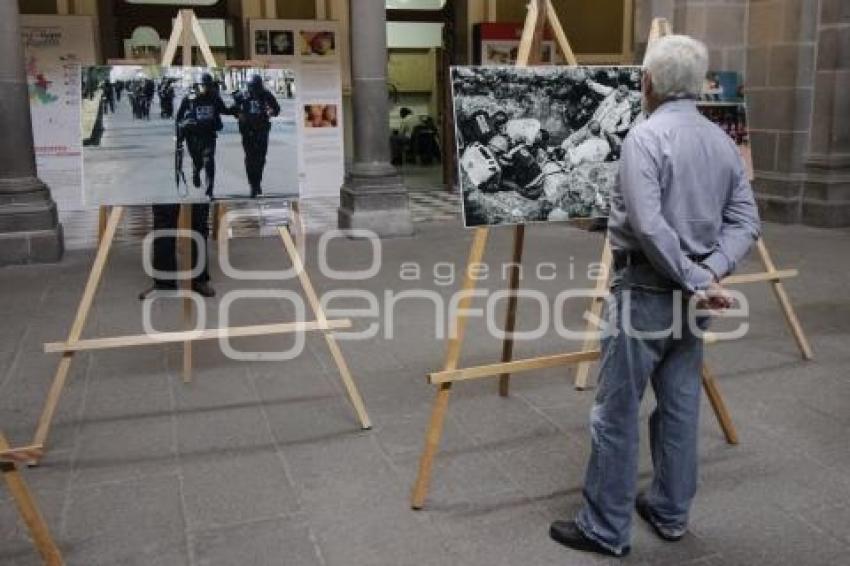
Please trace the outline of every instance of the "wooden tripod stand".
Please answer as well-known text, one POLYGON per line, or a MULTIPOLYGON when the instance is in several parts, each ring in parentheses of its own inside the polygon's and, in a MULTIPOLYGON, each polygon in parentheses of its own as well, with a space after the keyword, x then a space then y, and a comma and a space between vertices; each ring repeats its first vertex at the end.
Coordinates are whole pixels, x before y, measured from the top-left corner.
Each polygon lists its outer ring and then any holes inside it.
MULTIPOLYGON (((322 331, 362 430, 372 426, 364 404, 350 370, 332 331, 351 327, 351 319, 328 319, 308 274, 290 229, 298 230, 302 221, 295 204, 290 225, 278 227, 279 236, 316 320, 206 329, 194 329, 194 301, 189 288, 191 265, 190 238, 185 236, 191 232, 191 206, 183 205, 181 210, 182 254, 180 277, 183 281, 184 320, 187 329, 182 331, 87 339, 81 338, 119 225, 125 210, 124 206, 113 206, 108 212, 96 255, 71 328, 65 341, 44 344, 45 352, 62 354, 32 441, 29 445, 13 448, 0 446, 0 461, 35 464, 43 457, 51 425, 76 352, 83 351, 182 343, 184 348, 183 365, 184 382, 190 381, 192 366, 192 344, 196 341, 267 335, 322 331)), ((191 64, 191 39, 187 33, 192 29, 196 35, 202 33, 192 10, 181 10, 165 56, 171 59, 178 41, 183 44, 183 64, 191 64)), ((196 37, 209 64, 215 64, 205 39, 196 37)), ((224 250, 226 237, 219 240, 224 250)))
MULTIPOLYGON (((438 450, 452 385, 459 381, 499 376, 499 394, 508 396, 511 373, 588 363, 599 359, 600 350, 585 346, 581 351, 517 360, 513 360, 513 334, 516 322, 517 294, 525 237, 525 226, 518 225, 513 228, 514 236, 509 284, 510 294, 508 302, 501 362, 487 365, 458 369, 467 318, 466 314, 476 282, 473 270, 482 261, 490 228, 477 228, 469 255, 459 304, 450 325, 452 336, 448 342, 443 370, 428 375, 429 382, 438 386, 419 464, 418 472, 412 492, 411 505, 412 509, 421 509, 427 496, 435 457, 438 450)), ((554 33, 557 43, 569 65, 577 66, 577 60, 567 39, 551 0, 530 0, 516 65, 521 67, 539 63, 542 41, 547 22, 554 33)), ((716 417, 727 441, 731 444, 737 443, 737 434, 720 393, 713 379, 704 372, 703 383, 716 417)), ((600 278, 592 295, 594 310, 598 306, 601 313, 602 300, 607 294, 607 281, 600 278)), ((603 250, 603 265, 611 265, 611 249, 606 240, 603 250)))

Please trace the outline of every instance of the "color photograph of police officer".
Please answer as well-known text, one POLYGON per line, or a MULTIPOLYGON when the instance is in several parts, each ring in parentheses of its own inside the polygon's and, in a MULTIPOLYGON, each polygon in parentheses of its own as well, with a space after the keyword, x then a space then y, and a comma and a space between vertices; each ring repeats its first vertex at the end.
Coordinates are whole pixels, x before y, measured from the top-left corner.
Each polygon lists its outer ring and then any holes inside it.
POLYGON ((245 170, 249 182, 252 198, 262 195, 262 182, 268 149, 271 121, 280 115, 281 108, 274 94, 267 89, 262 76, 258 72, 250 75, 247 85, 239 85, 242 90, 235 90, 233 95, 234 101, 234 112, 238 120, 244 155, 245 170))
POLYGON ((640 87, 641 72, 639 67, 526 67, 454 67, 452 77, 460 183, 462 189, 465 226, 492 225, 607 217, 610 207, 610 194, 616 180, 620 148, 630 128, 642 119, 640 87))
POLYGON ((295 103, 294 73, 283 69, 274 69, 135 66, 102 66, 83 76, 95 76, 99 86, 122 81, 128 85, 129 101, 115 105, 115 112, 103 113, 98 138, 84 150, 84 201, 91 205, 170 204, 228 199, 296 198, 299 190, 297 132, 300 113, 295 103))

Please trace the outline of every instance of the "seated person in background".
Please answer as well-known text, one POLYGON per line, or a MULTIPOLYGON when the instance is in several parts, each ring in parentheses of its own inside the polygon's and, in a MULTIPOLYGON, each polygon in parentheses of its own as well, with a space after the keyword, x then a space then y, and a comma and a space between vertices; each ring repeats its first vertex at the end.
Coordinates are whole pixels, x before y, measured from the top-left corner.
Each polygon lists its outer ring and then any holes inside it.
POLYGON ((405 146, 408 161, 413 161, 413 157, 411 149, 411 141, 414 129, 419 122, 418 117, 414 114, 410 108, 404 107, 400 109, 399 115, 401 119, 399 129, 399 134, 405 146))

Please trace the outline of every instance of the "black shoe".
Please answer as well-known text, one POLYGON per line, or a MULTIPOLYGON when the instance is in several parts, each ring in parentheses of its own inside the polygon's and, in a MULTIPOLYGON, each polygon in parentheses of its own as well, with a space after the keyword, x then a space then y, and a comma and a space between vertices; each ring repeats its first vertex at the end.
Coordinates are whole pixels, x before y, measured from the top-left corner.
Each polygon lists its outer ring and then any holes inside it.
POLYGON ((681 540, 685 534, 675 535, 671 535, 661 530, 653 518, 649 503, 644 493, 637 495, 635 507, 638 515, 653 528, 654 532, 662 539, 669 542, 675 542, 681 540))
POLYGON ((250 193, 251 198, 255 198, 259 196, 262 196, 263 193, 261 188, 258 184, 257 186, 251 187, 251 195, 250 193))
POLYGON ((192 180, 194 187, 198 188, 201 186, 201 182, 200 171, 195 170, 194 172, 193 170, 192 180))
POLYGON ((598 553, 607 556, 620 557, 624 557, 628 555, 630 551, 630 546, 625 546, 619 554, 615 553, 597 542, 585 536, 574 521, 554 521, 550 527, 550 537, 557 542, 572 549, 581 551, 598 553))
POLYGON ((215 291, 209 283, 205 281, 192 281, 192 289, 197 293, 206 298, 211 298, 215 296, 215 291))

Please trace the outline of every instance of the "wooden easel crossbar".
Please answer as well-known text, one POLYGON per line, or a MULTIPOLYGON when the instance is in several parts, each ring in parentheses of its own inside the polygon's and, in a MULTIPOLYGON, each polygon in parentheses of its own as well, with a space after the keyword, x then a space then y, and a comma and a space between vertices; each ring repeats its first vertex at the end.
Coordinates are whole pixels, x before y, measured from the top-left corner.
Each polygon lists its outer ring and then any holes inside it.
MULTIPOLYGON (((192 345, 195 341, 266 335, 321 331, 339 372, 345 389, 362 429, 370 429, 372 425, 361 396, 345 359, 332 331, 351 327, 351 319, 328 320, 289 228, 299 228, 302 222, 297 203, 293 203, 290 225, 278 227, 278 234, 316 320, 197 330, 192 329, 194 301, 190 298, 184 298, 184 320, 187 330, 136 335, 83 339, 82 335, 118 229, 125 207, 117 206, 102 210, 103 228, 95 258, 66 341, 45 343, 45 352, 62 354, 32 441, 29 445, 12 448, 0 445, 0 463, 36 464, 44 455, 49 433, 61 395, 66 385, 71 364, 76 352, 83 351, 160 345, 170 343, 183 343, 183 375, 185 383, 190 381, 192 368, 192 345)), ((215 61, 192 10, 181 10, 165 54, 163 64, 171 63, 178 43, 182 44, 184 65, 191 65, 191 34, 194 34, 208 65, 215 66, 215 61)), ((190 237, 181 237, 181 271, 188 274, 191 270, 190 237)), ((191 205, 181 205, 180 227, 184 234, 189 234, 191 225, 191 205)), ((183 282, 183 287, 188 293, 190 282, 187 277, 183 282)), ((219 246, 225 247, 226 236, 219 239, 219 246)))
MULTIPOLYGON (((60 551, 53 539, 46 523, 23 477, 18 469, 19 462, 0 459, 0 473, 22 520, 29 532, 35 546, 42 558, 44 563, 49 566, 62 566, 64 562, 60 551)), ((0 451, 8 450, 9 446, 5 437, 0 432, 0 451)))
MULTIPOLYGON (((511 268, 509 275, 509 288, 511 292, 508 300, 501 362, 466 368, 458 368, 467 320, 466 316, 475 282, 474 268, 482 262, 490 229, 486 227, 476 228, 468 259, 459 304, 451 323, 453 329, 452 338, 448 341, 443 370, 429 375, 427 380, 438 387, 426 434, 425 442, 412 492, 411 505, 412 509, 421 509, 427 496, 435 458, 438 450, 452 386, 454 382, 499 376, 499 395, 508 396, 511 374, 553 367, 580 365, 588 366, 601 355, 592 343, 586 343, 582 351, 516 360, 513 359, 513 334, 516 322, 517 296, 525 237, 525 227, 519 224, 513 228, 514 232, 511 268)), ((530 0, 517 58, 517 67, 540 63, 541 45, 547 23, 551 28, 568 65, 574 66, 578 64, 551 0, 530 0)), ((706 368, 703 374, 703 385, 726 440, 731 444, 737 444, 737 433, 713 377, 706 368)), ((598 318, 607 292, 608 281, 600 277, 592 294, 591 314, 598 318)), ((609 268, 612 262, 611 249, 606 238, 601 262, 609 268)))

